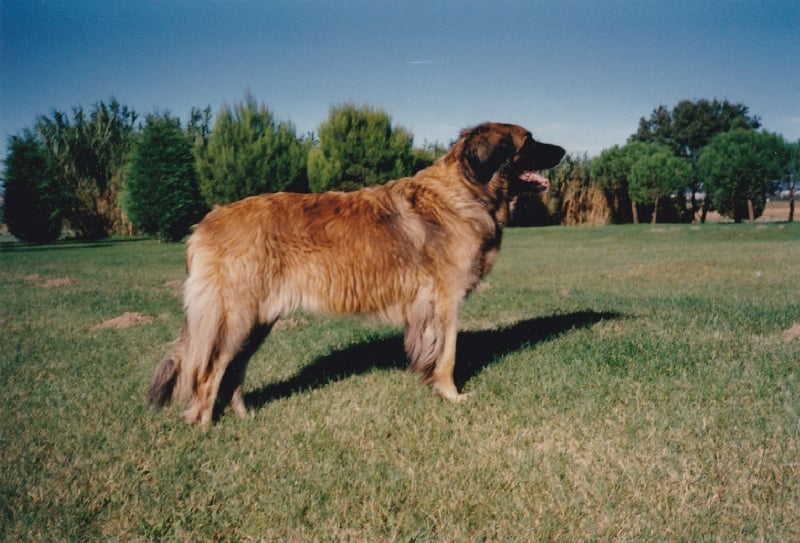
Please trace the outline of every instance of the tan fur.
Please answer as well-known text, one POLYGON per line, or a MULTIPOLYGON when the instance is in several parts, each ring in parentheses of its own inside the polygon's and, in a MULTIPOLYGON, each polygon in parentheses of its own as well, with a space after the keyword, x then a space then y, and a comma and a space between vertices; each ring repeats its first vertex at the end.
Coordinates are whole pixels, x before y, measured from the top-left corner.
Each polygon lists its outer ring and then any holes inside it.
MULTIPOLYGON (((189 422, 210 423, 222 378, 257 326, 268 330, 280 316, 300 308, 312 312, 374 315, 405 328, 405 346, 412 366, 440 397, 454 401, 463 399, 453 381, 458 306, 494 264, 513 195, 514 177, 523 170, 548 168, 559 162, 564 150, 535 142, 525 130, 515 125, 486 124, 464 132, 445 157, 413 176, 351 193, 295 194, 283 193, 258 195, 211 211, 196 228, 187 245, 187 278, 184 289, 185 327, 170 356, 159 365, 147 396, 156 408, 170 400, 191 401, 184 418, 189 422)), ((242 386, 247 360, 237 362, 231 404, 236 414, 245 413, 242 386)))

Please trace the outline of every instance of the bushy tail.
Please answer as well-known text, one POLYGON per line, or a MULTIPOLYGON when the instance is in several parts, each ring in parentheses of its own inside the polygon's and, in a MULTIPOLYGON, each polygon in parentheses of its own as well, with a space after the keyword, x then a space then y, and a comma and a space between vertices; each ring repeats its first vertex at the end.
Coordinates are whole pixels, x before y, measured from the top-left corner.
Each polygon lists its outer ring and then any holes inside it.
POLYGON ((177 379, 178 372, 178 368, 174 360, 170 357, 166 357, 158 364, 147 394, 147 401, 155 411, 170 403, 172 399, 177 379))

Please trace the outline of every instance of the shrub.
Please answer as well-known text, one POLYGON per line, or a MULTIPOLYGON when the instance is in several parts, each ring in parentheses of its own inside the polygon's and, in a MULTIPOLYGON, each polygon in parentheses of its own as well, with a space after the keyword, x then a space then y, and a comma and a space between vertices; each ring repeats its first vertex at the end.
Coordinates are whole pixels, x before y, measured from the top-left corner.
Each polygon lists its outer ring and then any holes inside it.
POLYGON ((308 159, 309 186, 314 193, 329 190, 352 190, 412 174, 417 164, 424 165, 425 161, 418 162, 412 151, 413 135, 403 128, 393 128, 390 117, 385 112, 365 106, 359 108, 349 103, 331 109, 328 120, 321 125, 319 131, 319 145, 310 151, 308 159))
POLYGON ((9 143, 9 153, 5 163, 5 201, 3 211, 4 219, 11 233, 22 241, 45 244, 53 242, 60 236, 62 228, 61 197, 60 188, 53 183, 53 177, 49 172, 48 160, 40 142, 33 133, 27 131, 21 136, 11 136, 9 143))

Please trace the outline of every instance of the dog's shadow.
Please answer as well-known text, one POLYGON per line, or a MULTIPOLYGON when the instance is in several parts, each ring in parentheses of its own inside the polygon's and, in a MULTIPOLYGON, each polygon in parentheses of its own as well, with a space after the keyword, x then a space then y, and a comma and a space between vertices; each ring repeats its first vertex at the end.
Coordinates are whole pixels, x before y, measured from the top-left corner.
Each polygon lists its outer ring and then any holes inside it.
MULTIPOLYGON (((560 315, 525 320, 503 328, 493 330, 460 332, 458 336, 455 375, 456 385, 461 389, 464 384, 494 362, 497 358, 526 346, 550 339, 576 329, 588 327, 598 322, 622 317, 620 313, 584 311, 560 315)), ((409 365, 405 354, 402 335, 392 336, 350 346, 317 359, 289 379, 262 387, 245 395, 246 404, 251 408, 259 408, 272 401, 290 396, 301 391, 319 388, 334 382, 375 369, 401 369, 409 365)))

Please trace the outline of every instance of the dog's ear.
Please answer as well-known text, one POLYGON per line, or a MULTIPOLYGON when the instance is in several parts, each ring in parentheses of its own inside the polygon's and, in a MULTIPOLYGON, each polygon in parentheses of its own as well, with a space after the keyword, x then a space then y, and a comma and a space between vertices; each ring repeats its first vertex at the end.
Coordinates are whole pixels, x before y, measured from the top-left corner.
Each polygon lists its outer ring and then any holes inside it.
POLYGON ((514 157, 517 151, 513 136, 510 131, 505 129, 501 126, 491 125, 482 125, 467 131, 463 134, 463 143, 461 161, 465 176, 474 183, 485 184, 489 182, 494 175, 498 171, 514 157))

